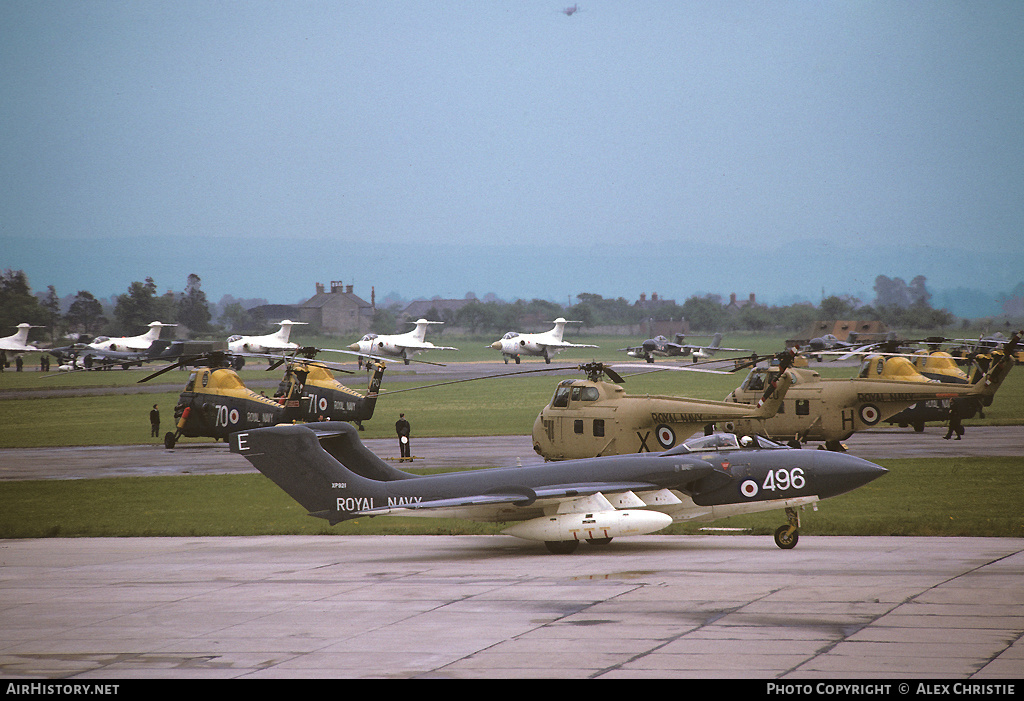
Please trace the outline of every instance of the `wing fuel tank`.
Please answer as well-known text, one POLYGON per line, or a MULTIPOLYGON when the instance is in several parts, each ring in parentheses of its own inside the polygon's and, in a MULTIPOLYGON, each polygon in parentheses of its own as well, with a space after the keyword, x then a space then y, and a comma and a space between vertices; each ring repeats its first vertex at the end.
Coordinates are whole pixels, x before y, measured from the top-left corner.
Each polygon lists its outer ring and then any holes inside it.
POLYGON ((618 510, 589 513, 569 513, 540 517, 519 523, 502 531, 503 533, 528 540, 543 541, 571 541, 588 540, 648 534, 666 527, 672 523, 672 517, 661 512, 637 510, 618 510))

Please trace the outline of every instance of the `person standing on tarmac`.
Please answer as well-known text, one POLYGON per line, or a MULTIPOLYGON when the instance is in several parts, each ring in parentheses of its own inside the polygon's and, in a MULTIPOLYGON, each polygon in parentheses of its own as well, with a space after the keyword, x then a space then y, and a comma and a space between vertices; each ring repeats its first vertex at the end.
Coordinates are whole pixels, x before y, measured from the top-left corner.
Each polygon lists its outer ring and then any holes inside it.
POLYGON ((159 437, 159 432, 160 416, 157 404, 154 404, 152 410, 150 411, 151 433, 151 437, 159 437))
POLYGON ((399 436, 400 450, 401 457, 399 462, 403 462, 407 460, 412 462, 410 440, 411 427, 409 422, 405 418, 404 413, 400 413, 400 417, 395 426, 396 432, 399 436))

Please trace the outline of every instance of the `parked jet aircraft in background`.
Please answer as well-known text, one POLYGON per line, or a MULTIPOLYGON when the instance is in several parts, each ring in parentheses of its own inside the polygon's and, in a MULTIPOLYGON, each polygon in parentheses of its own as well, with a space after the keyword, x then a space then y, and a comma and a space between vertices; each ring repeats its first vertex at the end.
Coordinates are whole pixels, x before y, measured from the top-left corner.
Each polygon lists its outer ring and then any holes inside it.
POLYGON ((501 351, 506 364, 509 358, 513 358, 518 365, 521 355, 543 356, 546 363, 550 363, 554 355, 568 348, 597 348, 598 346, 586 344, 576 344, 562 340, 564 332, 565 325, 571 323, 582 323, 577 321, 568 321, 560 317, 553 321, 555 327, 547 332, 523 334, 516 332, 508 332, 499 340, 493 343, 488 347, 501 351))
POLYGON ((26 323, 22 323, 15 327, 19 330, 15 334, 6 337, 0 338, 0 351, 17 354, 19 353, 39 351, 40 349, 27 342, 29 330, 33 328, 44 328, 26 323))
MULTIPOLYGON (((366 334, 358 341, 349 345, 350 350, 359 353, 364 353, 368 355, 380 355, 399 358, 403 359, 405 364, 409 364, 411 357, 422 352, 432 350, 458 350, 458 348, 446 346, 437 346, 430 342, 424 340, 427 326, 433 324, 444 324, 439 321, 430 321, 421 318, 415 322, 415 328, 404 334, 390 335, 366 334)), ((358 363, 362 366, 362 358, 358 363)))
POLYGON ((796 509, 859 487, 887 473, 883 467, 843 453, 788 449, 760 437, 713 434, 660 453, 607 456, 525 467, 483 469, 419 476, 396 469, 364 447, 355 427, 343 422, 280 425, 232 433, 229 450, 238 453, 290 495, 312 515, 333 524, 358 517, 391 514, 465 519, 490 522, 519 522, 502 532, 523 539, 544 542, 552 553, 569 554, 584 540, 593 545, 606 545, 613 537, 648 534, 680 521, 708 521, 739 514, 785 508, 788 522, 774 533, 780 548, 794 548, 798 539, 799 516, 796 509))
POLYGON ((104 336, 98 337, 86 345, 93 350, 121 352, 146 351, 154 341, 159 339, 163 327, 173 327, 177 324, 165 324, 158 321, 154 321, 148 324, 149 329, 145 334, 129 337, 112 338, 104 336))
POLYGON ((273 353, 300 349, 299 345, 289 340, 292 326, 299 325, 304 325, 308 322, 299 322, 286 320, 280 322, 278 331, 271 334, 259 336, 252 336, 234 335, 228 338, 228 352, 233 353, 273 353))
POLYGON ((641 346, 622 349, 631 357, 643 359, 652 364, 655 356, 664 357, 672 357, 689 355, 694 362, 712 357, 716 351, 739 352, 754 352, 750 349, 745 349, 721 347, 722 333, 715 333, 711 345, 705 346, 686 344, 684 334, 675 334, 675 341, 669 341, 663 334, 644 341, 641 346))

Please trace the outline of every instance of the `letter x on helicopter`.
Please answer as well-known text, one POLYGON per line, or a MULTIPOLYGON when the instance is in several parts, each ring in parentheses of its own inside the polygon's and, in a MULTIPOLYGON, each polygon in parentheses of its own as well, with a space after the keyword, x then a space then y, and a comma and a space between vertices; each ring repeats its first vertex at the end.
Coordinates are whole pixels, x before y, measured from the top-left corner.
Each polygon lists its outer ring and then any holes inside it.
MULTIPOLYGON (((385 367, 384 357, 368 356, 377 362, 366 395, 344 386, 335 378, 327 364, 311 359, 319 350, 349 354, 346 350, 302 348, 287 357, 264 354, 243 354, 248 356, 278 359, 267 368, 271 371, 283 363, 287 370, 272 399, 247 387, 234 369, 234 354, 221 351, 186 357, 138 381, 145 382, 179 367, 195 366, 174 409, 175 430, 164 435, 164 446, 170 450, 181 437, 207 437, 223 440, 236 431, 285 423, 319 421, 350 421, 358 424, 372 417, 385 367)), ((348 369, 332 368, 337 371, 353 374, 348 369)))
POLYGON ((509 468, 482 469, 418 476, 390 466, 362 445, 356 428, 342 421, 278 426, 235 432, 229 446, 296 500, 308 513, 333 525, 352 518, 388 515, 458 518, 487 522, 516 522, 502 532, 522 539, 544 542, 550 553, 569 554, 584 540, 594 546, 607 545, 613 538, 653 533, 675 522, 706 521, 741 514, 785 508, 788 523, 776 530, 775 543, 784 550, 796 546, 800 522, 797 509, 860 487, 886 473, 885 469, 862 458, 840 453, 790 449, 760 438, 721 433, 699 438, 664 452, 609 456, 509 468))

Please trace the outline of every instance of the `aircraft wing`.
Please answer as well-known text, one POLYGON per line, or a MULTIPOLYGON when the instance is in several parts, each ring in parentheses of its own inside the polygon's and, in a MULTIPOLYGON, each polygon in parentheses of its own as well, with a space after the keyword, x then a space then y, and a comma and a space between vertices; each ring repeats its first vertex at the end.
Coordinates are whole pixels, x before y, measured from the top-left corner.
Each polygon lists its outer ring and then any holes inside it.
POLYGON ((537 345, 553 348, 599 348, 599 346, 587 344, 577 344, 563 341, 559 342, 547 341, 542 342, 538 342, 537 345))
POLYGON ((396 345, 399 347, 410 350, 422 351, 433 350, 458 350, 458 348, 446 346, 439 346, 428 342, 422 343, 410 343, 404 342, 396 345))
MULTIPOLYGON (((412 511, 459 509, 476 506, 492 506, 500 504, 511 504, 523 507, 532 506, 538 501, 551 502, 572 501, 602 493, 638 492, 661 490, 661 486, 646 482, 624 482, 618 483, 602 482, 559 485, 554 485, 536 489, 524 487, 512 487, 506 492, 491 493, 409 503, 398 506, 388 506, 365 510, 359 513, 367 516, 412 511)), ((706 470, 700 467, 689 470, 701 473, 688 475, 694 480, 710 469, 710 465, 706 470)))

